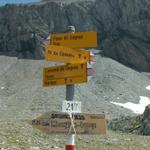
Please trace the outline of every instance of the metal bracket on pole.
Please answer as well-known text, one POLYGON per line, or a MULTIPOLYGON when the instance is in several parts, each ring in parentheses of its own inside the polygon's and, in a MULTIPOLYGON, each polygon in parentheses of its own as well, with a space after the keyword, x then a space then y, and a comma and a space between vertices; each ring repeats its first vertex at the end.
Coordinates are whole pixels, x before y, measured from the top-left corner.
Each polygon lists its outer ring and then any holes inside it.
POLYGON ((66 85, 66 100, 69 101, 73 101, 74 95, 74 90, 75 86, 73 85, 66 85))

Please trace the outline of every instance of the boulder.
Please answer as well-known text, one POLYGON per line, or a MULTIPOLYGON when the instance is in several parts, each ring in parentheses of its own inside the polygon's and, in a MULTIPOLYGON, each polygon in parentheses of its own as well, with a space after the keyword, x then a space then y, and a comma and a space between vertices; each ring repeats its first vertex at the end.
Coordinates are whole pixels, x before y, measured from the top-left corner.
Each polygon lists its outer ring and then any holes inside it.
POLYGON ((141 123, 142 129, 141 129, 144 135, 150 135, 150 106, 149 104, 146 108, 144 113, 143 116, 141 123))

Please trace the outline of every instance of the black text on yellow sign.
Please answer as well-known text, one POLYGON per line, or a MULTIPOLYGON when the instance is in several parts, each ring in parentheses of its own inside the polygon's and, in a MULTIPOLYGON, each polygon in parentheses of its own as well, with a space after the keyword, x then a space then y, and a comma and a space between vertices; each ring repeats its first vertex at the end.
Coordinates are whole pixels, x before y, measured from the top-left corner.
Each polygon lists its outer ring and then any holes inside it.
POLYGON ((43 86, 48 86, 63 85, 79 83, 82 83, 87 82, 87 70, 86 63, 82 63, 84 64, 70 64, 62 66, 56 66, 44 68, 43 73, 43 86))
POLYGON ((93 47, 97 47, 97 33, 95 32, 74 32, 76 33, 72 33, 56 34, 52 34, 51 37, 51 45, 66 46, 72 48, 78 48, 93 47))
POLYGON ((90 52, 85 50, 77 50, 70 48, 62 46, 48 45, 47 47, 46 45, 45 52, 45 59, 49 61, 67 62, 68 63, 82 63, 89 62, 90 52))

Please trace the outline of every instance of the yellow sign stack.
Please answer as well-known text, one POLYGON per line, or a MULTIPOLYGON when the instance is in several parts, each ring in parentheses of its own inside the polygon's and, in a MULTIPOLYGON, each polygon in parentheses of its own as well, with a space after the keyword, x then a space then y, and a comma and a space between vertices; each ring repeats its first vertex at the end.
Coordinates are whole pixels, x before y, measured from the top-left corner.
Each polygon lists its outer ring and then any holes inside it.
POLYGON ((48 86, 63 85, 88 82, 87 81, 87 70, 86 66, 90 59, 90 52, 86 50, 72 49, 75 48, 96 47, 97 45, 97 33, 95 32, 75 32, 77 33, 53 34, 51 36, 51 43, 45 47, 45 59, 49 61, 63 62, 70 63, 63 66, 59 66, 44 68, 43 73, 43 86, 48 86))

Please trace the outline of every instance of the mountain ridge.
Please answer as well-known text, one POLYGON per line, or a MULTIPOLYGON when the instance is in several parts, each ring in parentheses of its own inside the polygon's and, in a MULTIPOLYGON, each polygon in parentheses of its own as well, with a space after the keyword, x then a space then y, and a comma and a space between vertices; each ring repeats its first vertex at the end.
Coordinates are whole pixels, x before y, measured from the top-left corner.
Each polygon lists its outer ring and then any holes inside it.
POLYGON ((132 2, 128 0, 97 0, 95 1, 83 1, 67 3, 57 2, 53 2, 49 1, 43 3, 41 2, 33 4, 24 5, 7 5, 0 8, 0 31, 1 29, 0 38, 0 49, 1 53, 14 53, 20 57, 25 58, 41 58, 41 42, 49 33, 60 33, 65 31, 67 26, 72 24, 76 27, 77 31, 98 31, 98 48, 102 50, 104 55, 108 57, 112 58, 118 61, 139 71, 143 71, 148 72, 150 71, 150 33, 150 4, 149 0, 138 1, 134 0, 132 2), (38 38, 32 40, 31 35, 34 32, 38 34, 38 38))

